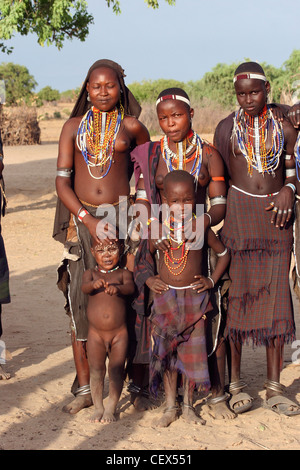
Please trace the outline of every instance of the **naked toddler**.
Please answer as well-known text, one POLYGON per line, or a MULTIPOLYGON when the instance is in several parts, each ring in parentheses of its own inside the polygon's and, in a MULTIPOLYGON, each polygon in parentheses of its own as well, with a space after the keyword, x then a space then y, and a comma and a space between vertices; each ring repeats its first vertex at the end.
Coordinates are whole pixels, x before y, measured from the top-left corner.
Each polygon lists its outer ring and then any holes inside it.
POLYGON ((82 282, 82 291, 89 295, 87 310, 88 327, 87 352, 90 371, 90 379, 91 393, 95 411, 89 421, 107 423, 114 421, 116 408, 122 391, 124 376, 124 368, 128 345, 128 337, 126 321, 126 307, 125 296, 133 294, 134 290, 134 285, 131 272, 119 267, 120 247, 117 242, 104 241, 100 243, 93 242, 91 250, 97 264, 95 268, 86 270, 83 275, 82 282), (103 398, 104 380, 106 372, 106 360, 108 356, 109 395, 107 404, 104 409, 103 398))

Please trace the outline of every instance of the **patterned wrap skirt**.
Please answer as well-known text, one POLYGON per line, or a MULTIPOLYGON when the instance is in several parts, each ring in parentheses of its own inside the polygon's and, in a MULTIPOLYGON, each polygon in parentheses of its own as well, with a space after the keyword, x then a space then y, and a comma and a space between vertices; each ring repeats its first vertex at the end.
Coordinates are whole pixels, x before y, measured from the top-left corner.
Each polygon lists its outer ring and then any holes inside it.
POLYGON ((283 344, 295 339, 295 329, 292 300, 289 282, 289 273, 293 240, 293 230, 292 223, 286 228, 280 229, 271 224, 272 212, 264 210, 272 200, 272 196, 262 196, 250 195, 232 186, 228 192, 226 217, 221 233, 221 239, 231 253, 231 261, 229 271, 231 282, 229 290, 227 320, 225 334, 235 341, 244 342, 250 340, 256 345, 268 345, 271 339, 278 338, 283 344))
POLYGON ((207 361, 207 354, 205 332, 205 314, 211 310, 208 292, 198 294, 190 288, 180 290, 171 288, 163 294, 155 294, 150 318, 151 326, 151 343, 149 373, 150 379, 150 392, 155 395, 166 371, 175 371, 180 373, 188 379, 190 387, 194 387, 207 391, 210 387, 210 382, 207 361))

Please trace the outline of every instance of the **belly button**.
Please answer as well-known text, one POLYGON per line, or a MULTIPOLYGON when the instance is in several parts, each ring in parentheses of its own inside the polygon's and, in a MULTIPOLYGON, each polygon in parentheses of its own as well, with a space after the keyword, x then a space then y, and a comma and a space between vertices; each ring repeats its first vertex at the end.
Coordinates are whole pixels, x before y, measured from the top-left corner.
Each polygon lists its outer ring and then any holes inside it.
POLYGON ((102 192, 102 190, 98 189, 97 192, 99 194, 103 193, 102 192))

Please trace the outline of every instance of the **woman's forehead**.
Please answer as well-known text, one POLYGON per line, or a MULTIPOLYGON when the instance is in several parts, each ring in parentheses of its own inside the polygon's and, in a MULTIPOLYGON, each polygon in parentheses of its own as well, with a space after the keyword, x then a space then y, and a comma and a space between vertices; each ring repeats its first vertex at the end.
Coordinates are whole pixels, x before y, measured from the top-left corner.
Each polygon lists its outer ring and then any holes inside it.
POLYGON ((158 113, 167 111, 172 110, 178 110, 182 111, 187 112, 189 111, 189 107, 182 101, 174 99, 167 99, 157 104, 157 111, 158 113))
POLYGON ((118 77, 116 71, 115 72, 112 68, 105 66, 99 66, 92 71, 90 75, 89 80, 90 81, 98 80, 100 78, 103 80, 110 81, 114 81, 118 82, 118 77))
POLYGON ((263 80, 255 79, 250 79, 246 78, 248 79, 244 79, 236 81, 235 86, 236 91, 240 91, 253 90, 253 89, 258 90, 264 90, 265 88, 265 82, 261 81, 263 80))

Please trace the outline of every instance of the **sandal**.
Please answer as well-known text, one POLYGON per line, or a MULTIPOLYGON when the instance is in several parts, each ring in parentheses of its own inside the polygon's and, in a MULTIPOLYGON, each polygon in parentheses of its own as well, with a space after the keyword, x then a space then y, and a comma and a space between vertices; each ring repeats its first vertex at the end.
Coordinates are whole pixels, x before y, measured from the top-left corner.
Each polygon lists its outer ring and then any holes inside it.
POLYGON ((247 384, 241 380, 238 380, 238 381, 230 383, 229 387, 229 391, 232 396, 229 402, 230 409, 236 414, 240 414, 247 411, 251 409, 253 404, 253 399, 249 394, 244 392, 240 392, 235 394, 231 394, 236 391, 241 390, 247 386, 247 384), (235 407, 236 404, 243 401, 247 401, 248 402, 240 406, 235 407))
POLYGON ((292 416, 300 414, 300 406, 296 403, 281 394, 286 390, 284 386, 278 382, 273 381, 271 380, 267 380, 264 385, 264 387, 274 391, 278 393, 277 395, 273 396, 268 399, 265 399, 264 404, 264 408, 272 410, 278 414, 282 414, 286 416, 292 416), (288 408, 297 407, 294 411, 288 408))

